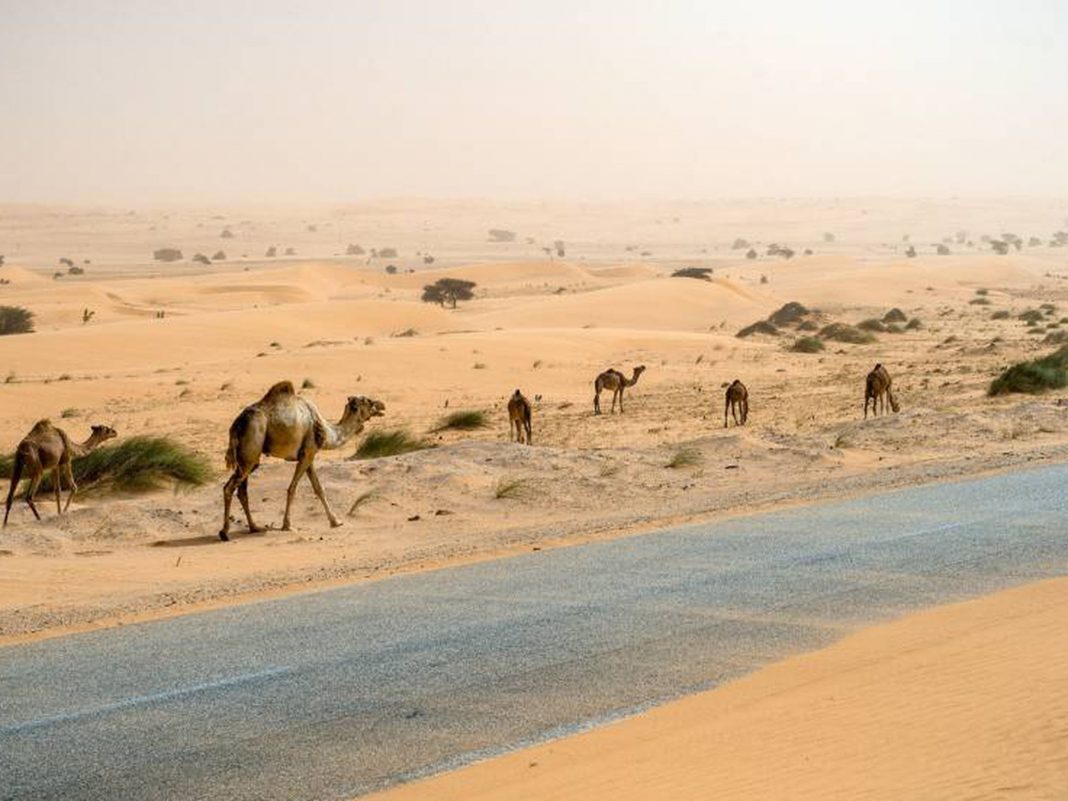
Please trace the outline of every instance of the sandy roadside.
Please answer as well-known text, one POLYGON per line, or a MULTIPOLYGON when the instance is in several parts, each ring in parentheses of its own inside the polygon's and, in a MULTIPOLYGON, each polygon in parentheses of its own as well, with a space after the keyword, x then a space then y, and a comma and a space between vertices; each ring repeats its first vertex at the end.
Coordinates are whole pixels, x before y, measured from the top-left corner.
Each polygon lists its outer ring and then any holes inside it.
POLYGON ((1063 611, 1068 600, 1068 578, 1059 578, 916 614, 854 634, 824 650, 785 660, 738 681, 597 730, 511 754, 373 796, 375 801, 605 799, 845 799, 1062 799, 1068 787, 1068 622, 1063 611))

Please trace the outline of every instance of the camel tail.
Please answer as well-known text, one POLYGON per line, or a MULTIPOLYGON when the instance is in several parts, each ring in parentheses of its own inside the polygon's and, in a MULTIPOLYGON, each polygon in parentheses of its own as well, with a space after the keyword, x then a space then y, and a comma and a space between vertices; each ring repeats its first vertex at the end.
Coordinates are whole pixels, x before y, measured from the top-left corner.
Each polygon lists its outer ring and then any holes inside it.
POLYGON ((237 454, 241 439, 249 423, 251 418, 255 413, 254 408, 248 407, 241 412, 231 425, 229 432, 229 437, 225 457, 225 461, 227 469, 232 470, 238 465, 237 454))

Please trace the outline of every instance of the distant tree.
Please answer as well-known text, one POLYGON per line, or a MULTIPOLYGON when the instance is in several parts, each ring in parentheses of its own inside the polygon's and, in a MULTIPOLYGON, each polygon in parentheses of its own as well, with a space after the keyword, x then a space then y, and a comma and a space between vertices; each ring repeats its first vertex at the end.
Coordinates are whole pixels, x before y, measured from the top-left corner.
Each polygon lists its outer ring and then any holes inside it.
POLYGON ((905 255, 909 258, 915 258, 917 254, 914 246, 910 245, 905 251, 905 255))
POLYGON ((837 240, 833 233, 825 232, 823 235, 823 241, 826 243, 833 243, 837 240))
POLYGON ((458 301, 472 299, 475 282, 460 279, 448 278, 442 278, 432 284, 425 285, 422 300, 429 303, 437 303, 443 307, 447 303, 456 308, 458 301))
POLYGON ((429 265, 435 263, 435 258, 429 254, 423 255, 423 263, 429 265))
POLYGON ((355 256, 364 255, 365 251, 359 244, 349 244, 346 249, 346 255, 351 256, 355 256))
POLYGON ((736 250, 745 249, 750 247, 750 243, 746 239, 742 238, 736 238, 733 242, 731 246, 731 250, 736 250))
POLYGON ((292 247, 287 247, 285 251, 284 255, 288 256, 292 256, 296 255, 296 250, 292 247))
POLYGON ((318 231, 317 225, 313 224, 309 224, 305 229, 309 232, 314 233, 318 231))
POLYGON ((95 311, 91 310, 87 308, 83 308, 82 319, 83 325, 88 323, 95 315, 95 311))
POLYGON ((379 249, 377 255, 382 258, 398 258, 398 253, 396 249, 391 247, 379 249))
POLYGON ((179 261, 184 258, 181 250, 174 248, 162 248, 154 251, 153 258, 158 261, 167 262, 179 261))
POLYGON ((1008 253, 1009 243, 1001 240, 991 239, 989 243, 993 251, 999 255, 1004 255, 1008 253))
POLYGON ((225 228, 221 231, 220 236, 222 238, 233 238, 234 234, 232 232, 229 228, 225 228))
POLYGON ((385 267, 385 272, 390 275, 395 275, 397 272, 397 268, 394 264, 390 264, 385 267))
POLYGON ((202 253, 196 253, 192 258, 193 262, 202 264, 206 265, 210 265, 211 263, 210 259, 202 253))
POLYGON ((0 255, 0 267, 4 266, 5 255, 0 255))
POLYGON ((22 307, 8 306, 0 306, 0 335, 7 335, 33 332, 33 313, 22 307))
POLYGON ((1023 242, 1019 236, 1013 233, 1003 233, 1001 236, 1001 240, 1014 247, 1018 251, 1022 248, 1023 242))
POLYGON ((553 246, 556 252, 557 257, 561 258, 565 257, 565 245, 564 241, 559 239, 554 241, 553 246))
POLYGON ((498 242, 502 243, 515 241, 517 234, 513 231, 502 229, 490 229, 488 232, 489 240, 493 242, 498 242))
POLYGON ((758 256, 757 251, 751 247, 746 254, 746 258, 750 260, 755 260, 758 256))
POLYGON ((84 268, 74 265, 68 268, 68 274, 73 275, 83 275, 85 272, 84 268))
POLYGON ((211 257, 211 261, 225 261, 227 258, 225 251, 219 250, 211 257))
POLYGON ((811 249, 807 248, 803 251, 803 256, 808 256, 813 255, 813 251, 811 249))
POLYGON ((64 257, 59 259, 60 264, 69 268, 74 266, 74 262, 69 258, 64 257))
POLYGON ((1038 247, 1042 245, 1041 239, 1035 236, 1031 236, 1028 241, 1028 247, 1038 247))
POLYGON ((1054 247, 1062 247, 1068 244, 1068 231, 1058 230, 1051 236, 1050 245, 1054 247))
POLYGON ((950 255, 951 252, 948 246, 940 243, 936 247, 936 253, 939 255, 950 255))
POLYGON ((955 240, 957 244, 964 244, 967 239, 967 231, 963 230, 958 230, 955 235, 955 240))
POLYGON ((277 247, 272 245, 267 250, 265 253, 265 258, 274 258, 277 254, 277 247))

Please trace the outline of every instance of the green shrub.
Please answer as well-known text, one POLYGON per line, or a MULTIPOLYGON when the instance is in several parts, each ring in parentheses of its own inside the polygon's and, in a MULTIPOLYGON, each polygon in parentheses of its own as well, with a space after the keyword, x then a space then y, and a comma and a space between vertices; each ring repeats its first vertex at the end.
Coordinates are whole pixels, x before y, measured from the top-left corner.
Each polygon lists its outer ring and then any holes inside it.
POLYGON ((856 327, 864 331, 877 332, 886 332, 886 326, 882 321, 872 318, 861 321, 856 327))
POLYGON ((0 306, 0 335, 20 334, 33 332, 33 313, 22 307, 10 306, 0 306))
POLYGON ((671 277, 683 277, 707 281, 711 281, 712 268, 698 267, 686 267, 674 271, 671 277))
MULTIPOLYGON (((72 470, 80 492, 102 492, 135 493, 152 491, 170 485, 190 487, 203 485, 213 478, 213 473, 206 460, 183 445, 165 437, 135 436, 113 446, 101 446, 84 457, 73 461, 72 470)), ((0 477, 10 478, 13 460, 10 456, 0 461, 0 477)), ((50 474, 42 484, 42 491, 51 491, 50 474)))
POLYGON ((801 353, 817 353, 823 351, 825 346, 822 340, 817 337, 807 337, 801 337, 794 342, 791 351, 801 353))
POLYGON ((372 432, 359 444, 354 456, 359 459, 371 459, 399 455, 431 447, 430 444, 421 439, 411 436, 405 429, 372 432))
POLYGON ((991 316, 991 320, 999 320, 1008 319, 1010 316, 1010 312, 1007 310, 999 310, 994 312, 991 316))
POLYGON ((1005 370, 989 387, 988 394, 993 396, 1011 393, 1022 393, 1035 394, 1051 389, 1059 389, 1068 386, 1068 346, 1064 346, 1042 358, 1014 365, 1005 370))
POLYGON ((1043 315, 1041 311, 1036 309, 1029 309, 1017 315, 1017 318, 1022 321, 1029 323, 1037 323, 1043 319, 1043 315))
POLYGON ((867 331, 863 331, 854 326, 842 323, 831 323, 819 331, 820 338, 851 344, 869 344, 876 341, 876 337, 867 331))
POLYGON ((736 337, 743 338, 756 334, 762 334, 775 336, 779 336, 779 330, 775 325, 765 320, 761 320, 743 328, 737 332, 736 337))
POLYGON ((433 433, 449 430, 473 430, 488 427, 489 421, 486 412, 479 410, 456 411, 443 418, 435 428, 431 429, 433 433))

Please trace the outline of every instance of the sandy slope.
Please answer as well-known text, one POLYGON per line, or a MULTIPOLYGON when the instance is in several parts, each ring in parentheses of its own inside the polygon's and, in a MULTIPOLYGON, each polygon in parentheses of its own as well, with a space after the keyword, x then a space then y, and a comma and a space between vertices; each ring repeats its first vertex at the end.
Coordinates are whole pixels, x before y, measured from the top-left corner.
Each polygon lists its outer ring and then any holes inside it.
MULTIPOLYGON (((0 218, 1 304, 25 305, 37 314, 37 333, 0 339, 0 447, 9 452, 38 418, 51 416, 79 438, 97 421, 131 434, 169 434, 205 455, 221 474, 226 429, 236 413, 281 378, 312 384, 305 392, 332 418, 350 394, 368 394, 388 404, 371 429, 405 428, 437 448, 370 462, 349 460, 356 443, 320 457, 328 494, 349 525, 332 531, 307 486, 299 494, 295 530, 218 545, 220 486, 133 498, 84 496, 66 517, 34 522, 21 503, 0 538, 0 638, 308 583, 361 578, 649 527, 661 520, 701 517, 1068 456, 1068 411, 1057 393, 1035 399, 987 399, 983 389, 1005 364, 1049 350, 1042 340, 1068 311, 1063 249, 1037 247, 997 258, 978 239, 1008 228, 1045 238, 1064 221, 1058 204, 938 204, 899 201, 684 204, 642 206, 396 203, 334 208, 97 210, 9 207, 0 218), (821 320, 855 322, 899 307, 924 326, 861 346, 833 343, 815 356, 788 351, 797 334, 737 339, 736 330, 792 299, 823 311, 821 320), (627 395, 626 415, 592 416, 592 380, 606 366, 649 368, 627 395), (890 365, 904 410, 897 416, 861 421, 863 376, 877 360, 890 365), (535 449, 509 445, 503 403, 516 386, 535 400, 535 449), (422 284, 446 274, 477 281, 476 298, 452 311, 419 302, 422 284), (745 430, 722 429, 722 386, 737 376, 751 388, 752 416, 745 430), (901 235, 929 244, 967 226, 976 245, 953 245, 954 255, 903 258, 901 235), (730 245, 736 236, 815 250, 811 257, 746 259, 730 245), (486 409, 493 424, 481 431, 431 433, 444 412, 458 409, 486 409), (1058 307, 1033 329, 1016 319, 991 320, 993 309, 1017 313, 1044 302, 1058 307), (399 249, 397 258, 341 257, 348 243, 399 249), (153 248, 180 245, 188 259, 171 265, 149 261, 153 248), (697 264, 715 269, 711 282, 669 277, 674 269, 697 264), (230 257, 209 267, 189 263, 188 256, 222 248, 230 257), (665 467, 682 448, 697 451, 698 463, 677 470, 665 467), (85 267, 85 275, 51 277, 64 256, 85 267), (516 243, 486 242, 488 227, 514 228, 516 243), (567 240, 566 258, 547 257, 540 248, 557 237, 567 240), (295 257, 264 259, 266 246, 295 247, 295 257), (514 497, 497 498, 499 486, 519 482, 514 497), (972 304, 984 288, 989 305, 972 304)), ((269 462, 252 480, 252 500, 263 522, 278 524, 290 466, 269 462)))
POLYGON ((375 796, 380 801, 408 799, 460 800, 637 799, 850 799, 1060 799, 1068 787, 1068 623, 1063 612, 1068 600, 1068 579, 1059 579, 929 611, 855 634, 825 650, 787 660, 724 687, 662 706, 640 716, 590 732, 529 749, 375 796))

